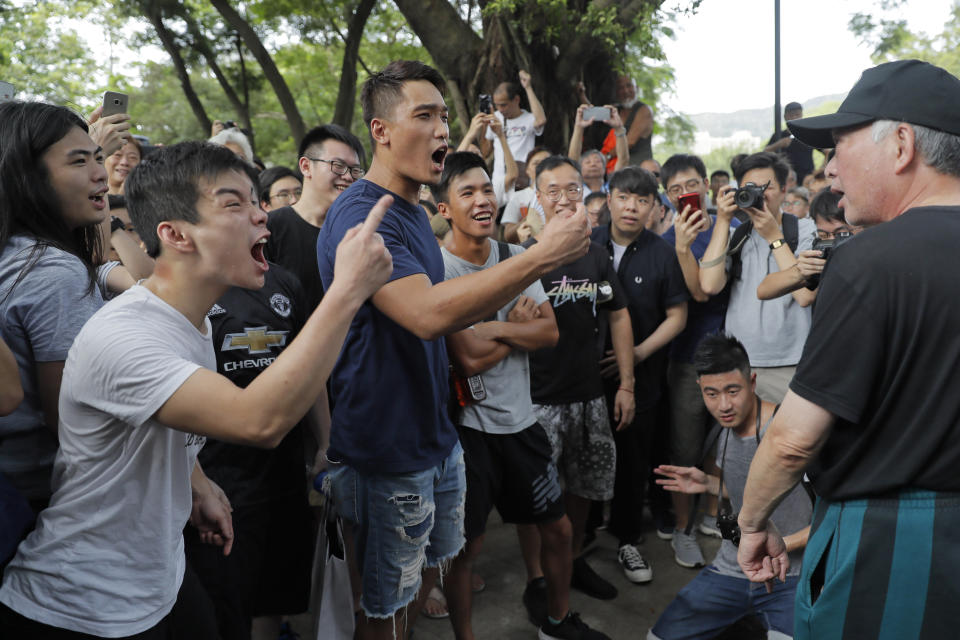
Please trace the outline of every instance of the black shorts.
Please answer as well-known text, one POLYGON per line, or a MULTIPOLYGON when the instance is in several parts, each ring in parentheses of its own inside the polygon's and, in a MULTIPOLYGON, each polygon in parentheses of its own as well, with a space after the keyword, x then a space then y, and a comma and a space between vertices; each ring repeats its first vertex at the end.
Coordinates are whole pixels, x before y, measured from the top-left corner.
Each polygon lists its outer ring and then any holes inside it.
POLYGON ((468 540, 483 535, 490 511, 495 506, 505 522, 519 524, 536 524, 555 521, 564 515, 562 492, 556 467, 552 460, 552 449, 546 434, 539 422, 515 434, 488 434, 469 427, 458 426, 458 430, 464 453, 466 477, 465 535, 468 540))
POLYGON ((201 543, 195 529, 189 525, 183 530, 187 557, 214 603, 223 638, 249 638, 250 618, 263 615, 297 614, 307 610, 315 539, 313 518, 303 493, 279 497, 270 503, 252 506, 237 506, 233 513, 235 540, 231 554, 223 557, 222 548, 201 543))
MULTIPOLYGON (((208 640, 227 636, 219 634, 213 604, 188 562, 173 609, 154 626, 142 632, 117 639, 122 640, 167 640, 172 637, 181 640, 208 640)), ((0 638, 40 640, 94 640, 102 637, 47 625, 28 618, 0 603, 0 638)))

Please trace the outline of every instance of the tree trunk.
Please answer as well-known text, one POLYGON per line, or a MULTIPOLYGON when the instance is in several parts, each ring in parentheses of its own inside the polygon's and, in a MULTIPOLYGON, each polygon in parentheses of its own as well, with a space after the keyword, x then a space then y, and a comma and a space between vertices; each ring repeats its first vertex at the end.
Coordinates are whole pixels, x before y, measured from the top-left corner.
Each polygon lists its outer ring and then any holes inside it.
POLYGON ((478 54, 483 45, 482 39, 461 19, 453 5, 447 0, 394 0, 397 6, 446 78, 458 83, 463 92, 476 71, 478 54))
MULTIPOLYGON (((479 93, 491 93, 501 81, 517 82, 518 71, 523 68, 531 74, 534 90, 546 113, 548 124, 538 142, 559 153, 566 150, 578 102, 576 86, 581 80, 586 84, 589 96, 597 104, 613 102, 616 73, 609 45, 586 33, 576 31, 576 20, 571 16, 583 16, 591 5, 599 9, 616 6, 618 24, 633 25, 640 11, 649 6, 658 6, 663 0, 570 0, 568 10, 571 18, 568 24, 553 25, 554 35, 549 38, 544 26, 529 14, 537 5, 522 2, 516 11, 483 16, 483 39, 477 36, 448 0, 395 0, 396 4, 435 62, 450 82, 455 82, 471 112, 477 108, 476 98, 479 93)), ((621 52, 625 44, 613 48, 621 52)))
POLYGON ((355 104, 357 83, 357 72, 356 68, 359 57, 359 50, 365 25, 375 4, 375 0, 360 0, 349 25, 346 38, 339 86, 333 122, 349 130, 351 127, 355 104))
POLYGON ((195 19, 185 10, 178 13, 179 17, 185 21, 187 27, 187 31, 190 35, 193 49, 205 60, 240 119, 248 130, 253 130, 248 108, 240 99, 237 93, 217 62, 216 55, 195 19))
POLYGON ((208 133, 211 129, 211 122, 198 96, 192 86, 185 62, 181 56, 177 45, 172 34, 166 27, 158 11, 154 9, 145 12, 146 16, 156 31, 166 52, 170 55, 182 88, 188 102, 203 131, 208 133))
POLYGON ((230 4, 227 0, 211 0, 211 3, 224 18, 238 33, 246 46, 251 52, 260 65, 266 78, 273 88, 283 110, 296 143, 302 139, 305 133, 305 125, 294 98, 282 75, 257 34, 251 26, 230 4))

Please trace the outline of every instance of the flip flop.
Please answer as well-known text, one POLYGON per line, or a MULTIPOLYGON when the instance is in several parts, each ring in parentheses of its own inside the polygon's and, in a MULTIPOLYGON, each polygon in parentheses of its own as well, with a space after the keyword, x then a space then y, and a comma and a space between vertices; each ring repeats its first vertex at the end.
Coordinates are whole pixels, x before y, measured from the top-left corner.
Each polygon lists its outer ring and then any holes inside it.
POLYGON ((423 616, 432 619, 441 619, 450 617, 447 608, 447 603, 444 595, 439 588, 433 587, 429 593, 421 612, 423 616), (433 610, 430 610, 432 600, 435 604, 433 610))
POLYGON ((476 594, 481 592, 485 590, 486 584, 483 578, 479 574, 473 573, 471 576, 471 584, 472 592, 476 594))

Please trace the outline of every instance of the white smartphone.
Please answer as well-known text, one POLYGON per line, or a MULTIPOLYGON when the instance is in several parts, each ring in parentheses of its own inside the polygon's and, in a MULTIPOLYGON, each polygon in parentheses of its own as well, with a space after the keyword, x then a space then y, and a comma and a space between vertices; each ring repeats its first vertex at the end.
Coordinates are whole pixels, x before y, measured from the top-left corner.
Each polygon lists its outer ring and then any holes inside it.
POLYGON ((13 84, 6 82, 0 81, 0 102, 10 101, 14 100, 15 88, 13 84))

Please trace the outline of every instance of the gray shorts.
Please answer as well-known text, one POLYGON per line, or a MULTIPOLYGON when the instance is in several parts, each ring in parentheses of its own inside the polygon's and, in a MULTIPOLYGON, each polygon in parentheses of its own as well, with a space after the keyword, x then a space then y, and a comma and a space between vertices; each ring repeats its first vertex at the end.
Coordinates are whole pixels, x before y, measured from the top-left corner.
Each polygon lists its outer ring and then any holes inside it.
POLYGON ((601 396, 593 400, 559 405, 533 405, 536 417, 546 433, 551 445, 553 458, 566 491, 589 500, 608 500, 613 497, 615 476, 616 448, 609 421, 605 398, 601 396))

